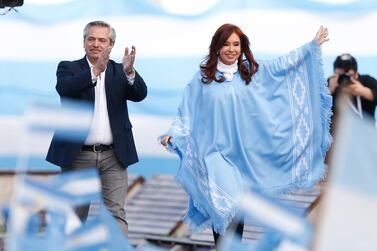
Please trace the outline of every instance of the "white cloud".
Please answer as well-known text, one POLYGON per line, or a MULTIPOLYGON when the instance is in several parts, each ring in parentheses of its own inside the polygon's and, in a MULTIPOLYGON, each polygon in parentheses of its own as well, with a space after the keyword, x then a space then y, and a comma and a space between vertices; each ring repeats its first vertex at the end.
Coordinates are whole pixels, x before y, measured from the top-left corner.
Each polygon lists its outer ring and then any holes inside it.
MULTIPOLYGON (((322 14, 298 10, 260 10, 230 11, 198 19, 176 19, 169 17, 142 16, 118 17, 108 18, 108 22, 117 29, 117 39, 112 54, 114 58, 119 58, 123 55, 125 46, 136 45, 138 56, 143 58, 201 56, 206 54, 211 37, 217 28, 224 23, 233 23, 239 25, 250 38, 252 48, 255 53, 280 54, 285 53, 313 39, 320 25, 325 25, 330 30, 330 41, 324 47, 324 53, 338 54, 347 50, 359 55, 377 55, 377 37, 370 35, 370 29, 359 29, 377 23, 377 11, 359 17, 345 18, 334 13, 322 14), (272 23, 271 20, 279 20, 272 23), (366 37, 369 39, 359 40, 366 37)), ((0 53, 0 60, 42 61, 47 60, 76 59, 78 55, 84 55, 82 30, 86 23, 92 20, 81 19, 49 26, 39 26, 23 22, 3 22, 0 28, 0 34, 5 34, 9 38, 1 41, 2 48, 8 48, 0 53), (46 43, 46 34, 48 34, 48 43, 46 43)))
POLYGON ((36 5, 53 5, 65 3, 76 1, 78 0, 27 0, 28 3, 36 5))
POLYGON ((359 1, 357 0, 310 0, 314 2, 319 2, 328 4, 337 5, 343 5, 353 3, 359 1))
POLYGON ((155 0, 164 10, 168 12, 173 14, 184 15, 195 15, 203 13, 208 10, 218 2, 218 0, 181 0, 180 1, 174 0, 155 0))

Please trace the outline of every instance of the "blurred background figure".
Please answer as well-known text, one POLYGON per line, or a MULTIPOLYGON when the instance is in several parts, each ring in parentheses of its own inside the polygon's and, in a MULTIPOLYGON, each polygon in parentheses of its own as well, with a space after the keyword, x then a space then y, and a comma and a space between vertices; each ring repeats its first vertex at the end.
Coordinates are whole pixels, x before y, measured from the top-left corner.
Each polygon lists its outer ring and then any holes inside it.
POLYGON ((377 218, 375 215, 377 208, 377 186, 375 181, 377 177, 376 167, 377 157, 377 132, 371 120, 368 116, 361 120, 344 102, 343 98, 340 98, 338 105, 338 112, 339 122, 337 126, 334 145, 330 163, 331 168, 326 187, 326 191, 322 199, 313 246, 311 250, 319 251, 332 250, 377 250, 377 240, 375 237, 375 227, 377 223, 377 218))
MULTIPOLYGON (((356 59, 351 54, 345 53, 337 56, 334 62, 334 74, 328 79, 330 92, 333 96, 333 104, 335 105, 338 97, 340 93, 346 94, 350 97, 347 102, 353 111, 361 118, 366 114, 370 116, 374 116, 375 108, 377 104, 377 80, 369 75, 363 75, 358 72, 358 65, 356 59)), ((333 121, 336 121, 336 106, 333 107, 334 112, 333 121)), ((332 131, 334 131, 334 123, 332 126, 332 131)))

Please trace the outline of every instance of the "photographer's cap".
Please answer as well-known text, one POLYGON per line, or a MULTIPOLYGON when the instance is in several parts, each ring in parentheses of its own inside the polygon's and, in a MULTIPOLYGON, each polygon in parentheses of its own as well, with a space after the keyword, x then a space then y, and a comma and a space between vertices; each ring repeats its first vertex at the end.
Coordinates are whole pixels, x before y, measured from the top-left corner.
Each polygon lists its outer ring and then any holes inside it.
POLYGON ((349 71, 351 69, 357 72, 357 62, 355 58, 350 54, 349 53, 346 53, 339 55, 334 62, 334 71, 336 68, 340 68, 344 70, 345 70, 345 72, 349 71))

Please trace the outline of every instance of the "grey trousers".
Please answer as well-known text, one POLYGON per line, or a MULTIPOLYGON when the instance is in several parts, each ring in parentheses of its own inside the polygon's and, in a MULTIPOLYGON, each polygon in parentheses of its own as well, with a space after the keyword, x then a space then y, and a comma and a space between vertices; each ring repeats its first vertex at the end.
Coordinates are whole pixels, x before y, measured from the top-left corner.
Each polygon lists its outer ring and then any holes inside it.
MULTIPOLYGON (((127 190, 127 170, 121 164, 115 154, 114 149, 109 149, 111 150, 101 152, 81 151, 72 164, 73 170, 92 167, 96 167, 99 173, 102 189, 102 194, 104 203, 109 211, 110 211, 118 223, 118 224, 126 236, 128 233, 128 224, 126 220, 125 206, 127 190)), ((88 214, 90 205, 85 205, 77 208, 75 210, 77 214, 82 221, 86 221, 88 214)))

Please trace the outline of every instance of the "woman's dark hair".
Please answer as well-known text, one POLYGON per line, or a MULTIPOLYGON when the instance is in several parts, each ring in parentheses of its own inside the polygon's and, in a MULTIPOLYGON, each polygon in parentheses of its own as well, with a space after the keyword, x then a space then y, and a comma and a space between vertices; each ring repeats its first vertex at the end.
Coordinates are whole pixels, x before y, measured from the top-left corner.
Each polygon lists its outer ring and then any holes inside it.
POLYGON ((216 79, 216 75, 218 59, 219 56, 218 53, 225 43, 230 36, 235 33, 240 37, 241 53, 240 57, 238 59, 238 68, 241 76, 243 80, 245 80, 246 84, 250 84, 253 74, 257 72, 259 66, 257 62, 256 62, 250 49, 250 44, 249 39, 242 31, 238 26, 231 24, 224 24, 218 28, 214 35, 213 35, 211 43, 209 47, 209 54, 205 58, 203 62, 200 66, 202 74, 202 82, 208 84, 213 81, 220 82, 224 82, 225 78, 221 75, 220 79, 216 79), (248 63, 246 65, 243 61, 243 55, 248 63))

